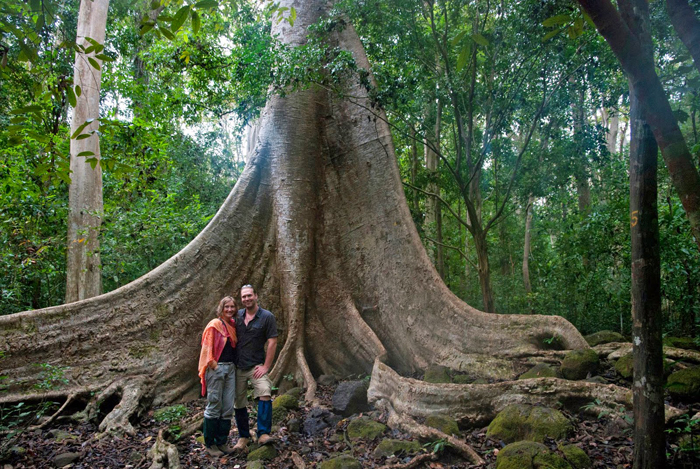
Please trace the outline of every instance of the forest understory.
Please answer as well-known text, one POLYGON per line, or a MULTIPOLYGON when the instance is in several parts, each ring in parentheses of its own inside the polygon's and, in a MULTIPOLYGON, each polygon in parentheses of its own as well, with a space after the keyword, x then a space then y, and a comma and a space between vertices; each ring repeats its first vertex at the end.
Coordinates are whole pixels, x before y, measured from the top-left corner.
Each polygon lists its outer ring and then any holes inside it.
MULTIPOLYGON (((273 431, 278 441, 260 455, 257 445, 252 444, 248 453, 212 458, 207 455, 201 442, 201 419, 206 400, 202 398, 173 406, 151 409, 141 417, 132 417, 134 435, 103 434, 98 431, 98 421, 78 422, 71 413, 80 406, 77 400, 65 406, 60 414, 54 415, 60 403, 29 404, 3 408, 2 413, 2 428, 10 428, 1 447, 0 460, 3 469, 64 467, 81 468, 253 468, 414 468, 498 468, 497 457, 507 443, 488 434, 488 425, 472 425, 460 421, 459 432, 453 435, 458 441, 474 449, 484 464, 474 464, 445 439, 420 438, 417 431, 392 428, 388 413, 379 406, 372 406, 346 417, 341 416, 333 396, 340 384, 329 376, 319 379, 315 403, 311 405, 304 401, 302 391, 284 380, 275 398, 288 403, 275 416, 273 431), (379 445, 395 439, 413 443, 413 448, 387 455, 379 445), (152 451, 163 439, 168 442, 159 448, 176 448, 178 461, 168 461, 152 451), (369 421, 371 428, 360 436, 348 427, 354 421, 369 421), (256 461, 247 459, 256 453, 263 458, 256 461), (41 416, 37 417, 36 406, 42 406, 41 416), (372 427, 374 421, 389 426, 372 427), (288 396, 295 396, 290 406, 288 396)), ((566 436, 558 439, 544 438, 543 443, 552 453, 562 455, 562 446, 572 444, 583 450, 590 459, 590 465, 578 466, 571 461, 570 468, 632 468, 632 413, 623 407, 606 407, 604 403, 593 401, 576 409, 568 405, 559 409, 572 425, 566 436)), ((665 403, 683 414, 667 424, 667 455, 670 468, 688 469, 700 467, 700 404, 682 401, 667 394, 665 403)), ((604 344, 594 348, 599 355, 614 357, 602 360, 596 376, 587 376, 587 381, 629 388, 631 383, 615 369, 616 358, 625 353, 623 344, 604 344)), ((514 369, 520 371, 532 369, 533 360, 524 358, 512 361, 514 369)), ((471 382, 467 375, 446 369, 452 382, 471 382)), ((690 361, 676 360, 672 368, 681 369, 693 364, 695 355, 690 351, 690 361)), ((431 425, 426 419, 418 417, 413 420, 417 427, 431 425)), ((230 446, 238 439, 235 424, 230 436, 230 446)), ((354 376, 355 382, 369 383, 368 376, 354 376)), ((428 376, 421 373, 408 378, 428 380, 428 376)), ((496 384, 497 380, 483 380, 484 385, 496 384)), ((252 405, 249 410, 253 419, 255 414, 252 405)), ((171 449, 167 456, 174 459, 171 449)))

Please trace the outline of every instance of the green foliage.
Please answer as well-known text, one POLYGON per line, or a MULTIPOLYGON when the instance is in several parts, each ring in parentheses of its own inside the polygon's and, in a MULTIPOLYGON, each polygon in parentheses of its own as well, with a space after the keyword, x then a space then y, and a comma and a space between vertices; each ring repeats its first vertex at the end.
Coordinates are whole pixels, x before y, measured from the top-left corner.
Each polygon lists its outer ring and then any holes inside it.
POLYGON ((156 422, 161 423, 168 423, 175 422, 180 420, 187 415, 187 407, 181 404, 158 409, 158 410, 154 412, 154 418, 156 422))
POLYGON ((44 390, 46 391, 68 384, 69 380, 65 377, 65 373, 69 368, 67 367, 57 366, 46 363, 38 364, 41 369, 37 377, 39 381, 33 386, 37 389, 44 390))

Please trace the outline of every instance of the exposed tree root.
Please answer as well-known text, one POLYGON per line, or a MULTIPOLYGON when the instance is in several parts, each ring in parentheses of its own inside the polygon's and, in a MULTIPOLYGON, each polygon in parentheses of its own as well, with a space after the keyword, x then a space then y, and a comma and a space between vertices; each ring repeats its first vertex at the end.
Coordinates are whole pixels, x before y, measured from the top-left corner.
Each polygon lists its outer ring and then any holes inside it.
POLYGON ((176 446, 173 444, 167 441, 168 433, 166 429, 161 429, 158 434, 156 441, 152 447, 148 452, 148 456, 153 460, 150 469, 180 469, 179 454, 176 446))
MULTIPOLYGON (((615 360, 632 352, 633 347, 631 343, 623 342, 611 343, 603 344, 593 347, 600 357, 606 358, 610 360, 615 360)), ((700 352, 692 350, 664 346, 663 350, 666 357, 675 360, 682 360, 696 364, 700 364, 700 352)))
POLYGON ((131 435, 135 435, 135 430, 130 421, 134 417, 138 418, 143 411, 150 406, 153 396, 153 383, 151 379, 145 376, 139 376, 115 381, 97 395, 86 408, 85 413, 88 420, 93 420, 98 418, 101 412, 101 405, 109 399, 119 398, 118 404, 103 418, 98 427, 100 432, 121 434, 125 433, 131 435))
POLYGON ((391 464, 382 466, 378 469, 412 469, 430 461, 434 461, 437 460, 437 455, 434 453, 426 453, 417 455, 408 462, 406 463, 391 464))
POLYGON ((186 439, 198 431, 202 430, 203 420, 203 412, 198 412, 181 423, 181 430, 179 436, 180 440, 186 439))
POLYGON ((486 462, 465 442, 441 431, 421 424, 406 415, 397 413, 389 401, 385 399, 381 399, 375 403, 376 407, 388 413, 388 418, 387 423, 389 427, 409 433, 423 440, 435 440, 444 439, 464 457, 473 464, 482 465, 486 462))

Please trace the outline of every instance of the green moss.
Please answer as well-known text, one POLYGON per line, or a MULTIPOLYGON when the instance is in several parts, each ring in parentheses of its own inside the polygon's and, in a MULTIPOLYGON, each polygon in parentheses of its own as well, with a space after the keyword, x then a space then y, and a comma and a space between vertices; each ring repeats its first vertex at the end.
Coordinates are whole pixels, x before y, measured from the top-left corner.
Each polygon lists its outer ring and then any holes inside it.
POLYGON ((693 367, 674 372, 667 378, 667 389, 671 395, 679 399, 690 402, 695 402, 700 401, 700 367, 693 367))
POLYGON ((628 379, 632 377, 634 368, 633 367, 633 357, 632 353, 628 353, 618 359, 615 363, 614 367, 617 373, 624 378, 628 379))
POLYGON ((295 397, 298 400, 301 396, 304 390, 300 387, 294 387, 285 392, 284 395, 287 395, 295 397))
POLYGON ((625 338, 620 333, 612 331, 607 330, 603 330, 586 336, 584 338, 591 347, 593 347, 597 345, 615 342, 626 342, 625 338))
POLYGON ((263 445, 249 453, 247 459, 248 461, 269 460, 275 458, 277 455, 277 451, 273 445, 263 445))
POLYGON ((246 469, 264 469, 264 464, 261 462, 263 461, 255 460, 257 461, 253 461, 249 462, 246 466, 246 469))
POLYGON ((282 407, 277 407, 279 408, 273 408, 272 414, 272 418, 273 424, 281 424, 286 418, 289 413, 289 412, 286 408, 282 407))
POLYGON ((374 458, 388 457, 394 455, 414 454, 421 451, 422 447, 417 441, 411 441, 391 439, 385 439, 377 446, 374 452, 374 458))
POLYGON ((457 374, 452 377, 452 382, 458 384, 468 384, 472 382, 472 378, 469 375, 465 374, 457 374))
POLYGON ((518 380, 519 379, 544 378, 547 377, 556 377, 557 373, 555 369, 546 364, 537 364, 532 368, 528 371, 519 376, 518 380))
POLYGON ((546 436, 556 439, 564 438, 572 429, 572 425, 562 413, 554 409, 535 406, 515 404, 508 406, 498 414, 488 427, 487 434, 489 438, 502 440, 507 443, 524 440, 543 442, 546 436))
POLYGON ((542 452, 537 454, 533 460, 533 467, 537 469, 572 469, 572 466, 563 458, 557 454, 548 451, 546 452, 542 452))
POLYGON ((350 455, 341 455, 341 456, 331 459, 322 462, 319 467, 321 469, 362 469, 361 463, 350 455))
POLYGON ((441 415, 430 415, 426 420, 426 425, 439 430, 448 435, 459 435, 459 428, 457 422, 449 416, 441 415))
POLYGON ((169 308, 164 304, 160 304, 156 306, 155 315, 158 320, 163 320, 170 317, 171 315, 169 308))
POLYGON ((689 337, 665 337, 662 343, 666 346, 691 350, 695 350, 700 351, 700 343, 693 338, 689 337))
POLYGON ((272 404, 273 410, 282 408, 285 409, 298 409, 299 407, 298 398, 292 395, 288 394, 282 394, 284 395, 277 396, 274 400, 272 404))
POLYGON ((372 420, 366 417, 361 417, 351 421, 347 429, 348 436, 351 440, 356 439, 373 439, 378 437, 386 430, 386 426, 378 422, 372 420))
POLYGON ((590 349, 585 349, 583 350, 574 350, 568 353, 562 361, 561 372, 564 378, 571 380, 578 380, 585 379, 589 373, 594 374, 598 367, 599 361, 597 353, 590 349))
POLYGON ((519 441, 510 444, 503 448, 499 453, 496 460, 496 469, 533 469, 533 461, 536 455, 541 452, 547 451, 547 447, 543 444, 529 441, 519 441))
POLYGON ((592 461, 588 456, 582 449, 575 445, 571 444, 559 445, 559 450, 563 453, 565 458, 570 464, 574 469, 588 469, 592 467, 592 461))
POLYGON ((425 382, 434 383, 450 383, 451 379, 449 374, 449 370, 447 367, 436 365, 434 365, 429 367, 425 370, 424 379, 425 382))
POLYGON ((153 345, 140 344, 129 348, 129 356, 134 357, 132 358, 140 359, 150 355, 157 351, 157 347, 153 345))

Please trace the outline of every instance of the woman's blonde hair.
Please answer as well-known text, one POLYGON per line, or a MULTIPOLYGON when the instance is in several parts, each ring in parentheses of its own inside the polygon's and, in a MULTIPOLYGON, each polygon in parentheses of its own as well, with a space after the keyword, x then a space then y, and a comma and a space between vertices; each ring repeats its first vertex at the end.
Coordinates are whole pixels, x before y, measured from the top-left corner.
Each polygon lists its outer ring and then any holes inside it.
POLYGON ((230 296, 225 296, 227 297, 222 298, 217 308, 217 316, 221 316, 224 307, 226 303, 231 302, 237 307, 236 302, 234 298, 230 296))

